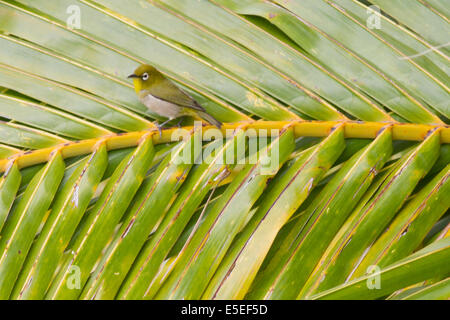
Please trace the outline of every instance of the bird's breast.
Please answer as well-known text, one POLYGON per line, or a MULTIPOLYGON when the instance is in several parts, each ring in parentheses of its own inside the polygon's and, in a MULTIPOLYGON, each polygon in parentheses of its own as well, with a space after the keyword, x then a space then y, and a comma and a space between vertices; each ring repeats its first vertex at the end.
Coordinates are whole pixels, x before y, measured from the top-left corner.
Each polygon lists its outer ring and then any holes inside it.
POLYGON ((172 119, 178 117, 182 115, 182 108, 177 105, 160 99, 155 97, 150 94, 146 94, 140 98, 141 102, 152 112, 164 117, 172 119))

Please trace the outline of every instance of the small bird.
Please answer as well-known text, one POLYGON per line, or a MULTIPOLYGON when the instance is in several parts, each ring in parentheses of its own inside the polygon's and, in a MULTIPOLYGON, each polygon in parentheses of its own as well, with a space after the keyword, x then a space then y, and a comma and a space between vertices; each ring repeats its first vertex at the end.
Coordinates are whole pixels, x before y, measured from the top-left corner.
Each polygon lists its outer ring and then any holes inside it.
POLYGON ((146 64, 142 64, 132 74, 127 77, 133 79, 134 87, 139 99, 150 111, 168 119, 161 124, 157 125, 161 136, 161 127, 171 120, 185 116, 190 116, 199 119, 203 119, 221 129, 222 123, 206 112, 206 110, 194 99, 190 95, 183 91, 154 67, 146 64))

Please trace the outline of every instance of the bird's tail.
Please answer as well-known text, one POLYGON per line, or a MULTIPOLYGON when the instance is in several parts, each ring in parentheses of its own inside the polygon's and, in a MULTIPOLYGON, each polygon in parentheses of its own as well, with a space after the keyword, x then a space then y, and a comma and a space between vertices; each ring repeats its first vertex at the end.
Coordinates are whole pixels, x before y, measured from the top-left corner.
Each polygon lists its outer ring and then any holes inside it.
POLYGON ((208 122, 213 125, 220 129, 222 125, 222 123, 209 114, 205 112, 201 111, 198 112, 198 113, 200 117, 208 122))

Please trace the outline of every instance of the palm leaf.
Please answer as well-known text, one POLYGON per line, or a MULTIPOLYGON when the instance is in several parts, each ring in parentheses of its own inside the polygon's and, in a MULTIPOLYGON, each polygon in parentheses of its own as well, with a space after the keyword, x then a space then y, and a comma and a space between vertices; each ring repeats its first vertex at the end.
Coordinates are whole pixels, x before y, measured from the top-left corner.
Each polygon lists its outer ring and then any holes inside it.
POLYGON ((448 35, 448 9, 441 1, 325 0, 150 0, 146 1, 92 0, 0 0, 0 239, 0 299, 448 299, 450 131, 448 35), (182 128, 164 129, 160 135, 152 121, 161 119, 141 105, 127 77, 140 63, 151 63, 197 100, 210 113, 225 124, 221 129, 194 126, 187 120, 182 128), (380 29, 369 26, 368 17, 380 19, 380 29), (369 5, 379 5, 379 15, 369 5))

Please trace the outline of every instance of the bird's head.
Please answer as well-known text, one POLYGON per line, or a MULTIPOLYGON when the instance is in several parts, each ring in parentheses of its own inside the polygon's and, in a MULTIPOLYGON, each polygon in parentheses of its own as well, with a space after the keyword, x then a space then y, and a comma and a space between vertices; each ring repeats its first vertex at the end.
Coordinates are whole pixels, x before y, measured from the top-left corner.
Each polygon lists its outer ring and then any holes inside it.
POLYGON ((135 90, 138 95, 141 90, 143 90, 148 89, 154 82, 158 80, 160 74, 158 70, 152 66, 146 64, 142 64, 135 70, 133 74, 129 75, 128 78, 132 78, 133 80, 135 90))

